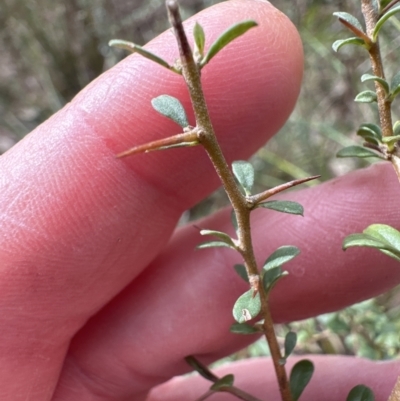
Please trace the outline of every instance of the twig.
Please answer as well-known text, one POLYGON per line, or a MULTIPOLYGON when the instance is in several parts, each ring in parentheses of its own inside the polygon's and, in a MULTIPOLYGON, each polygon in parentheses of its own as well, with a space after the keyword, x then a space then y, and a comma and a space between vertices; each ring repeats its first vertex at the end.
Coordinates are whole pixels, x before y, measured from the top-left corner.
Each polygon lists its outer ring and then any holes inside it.
POLYGON ((195 62, 182 23, 177 2, 173 0, 167 0, 167 8, 170 21, 177 39, 182 65, 182 74, 185 80, 190 94, 198 130, 198 140, 205 149, 220 179, 229 198, 236 215, 238 226, 238 249, 244 260, 248 276, 256 278, 252 281, 253 291, 260 293, 262 315, 265 320, 263 325, 273 361, 281 395, 282 401, 292 401, 291 394, 285 367, 279 363, 282 357, 275 333, 267 295, 262 285, 258 285, 260 278, 257 264, 255 258, 252 242, 250 226, 250 211, 247 204, 246 197, 242 194, 224 157, 214 132, 207 108, 201 84, 199 67, 195 62))

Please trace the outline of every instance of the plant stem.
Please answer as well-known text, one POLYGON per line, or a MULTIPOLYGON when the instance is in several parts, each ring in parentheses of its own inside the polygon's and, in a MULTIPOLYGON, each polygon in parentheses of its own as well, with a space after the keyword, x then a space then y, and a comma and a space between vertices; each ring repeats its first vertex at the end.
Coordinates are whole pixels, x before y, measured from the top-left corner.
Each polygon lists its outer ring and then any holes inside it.
MULTIPOLYGON (((375 82, 380 123, 383 137, 388 137, 393 136, 393 128, 391 110, 391 101, 388 101, 384 88, 377 82, 375 82)), ((372 0, 362 0, 362 13, 363 13, 366 25, 367 34, 372 40, 373 31, 380 16, 377 13, 373 5, 372 0)), ((380 52, 378 38, 374 44, 371 39, 371 44, 369 49, 369 53, 373 74, 384 79, 384 70, 380 52)), ((397 144, 386 156, 391 163, 400 182, 400 151, 397 144)), ((382 13, 393 5, 398 1, 392 1, 382 12, 382 13)))
POLYGON ((182 67, 182 74, 186 82, 192 102, 198 130, 198 140, 205 149, 220 179, 229 198, 236 215, 238 226, 239 251, 243 257, 247 271, 254 293, 259 292, 262 306, 262 314, 265 321, 263 326, 274 364, 282 399, 284 401, 292 401, 290 390, 285 367, 279 363, 282 357, 274 329, 268 301, 268 297, 262 285, 259 285, 260 277, 253 249, 250 225, 250 209, 247 204, 246 198, 242 193, 236 183, 233 175, 222 152, 216 137, 209 115, 202 88, 199 68, 195 61, 183 27, 177 2, 173 0, 167 0, 166 4, 170 21, 177 39, 182 67))
MULTIPOLYGON (((378 19, 378 15, 373 5, 371 0, 362 0, 362 11, 366 25, 366 31, 368 36, 371 40, 371 44, 369 49, 369 53, 372 70, 374 75, 385 79, 384 70, 381 57, 378 40, 375 42, 372 41, 373 32, 378 19)), ((386 99, 386 94, 384 88, 376 81, 375 83, 380 122, 383 137, 393 136, 391 109, 391 102, 386 99)))

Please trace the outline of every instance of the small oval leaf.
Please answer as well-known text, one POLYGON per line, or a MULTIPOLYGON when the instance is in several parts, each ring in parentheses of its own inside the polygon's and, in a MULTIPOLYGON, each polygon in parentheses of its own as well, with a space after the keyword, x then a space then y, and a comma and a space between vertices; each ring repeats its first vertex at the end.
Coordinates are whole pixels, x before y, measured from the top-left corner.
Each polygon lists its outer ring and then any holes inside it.
POLYGON ((368 74, 363 74, 361 77, 361 82, 375 81, 379 83, 383 88, 384 89, 386 94, 390 93, 389 92, 389 86, 388 82, 384 79, 380 77, 374 75, 368 74))
POLYGON ((184 358, 187 364, 190 366, 203 377, 207 380, 214 381, 216 377, 210 370, 193 356, 192 357, 191 355, 184 358))
POLYGON ((269 293, 279 280, 288 275, 288 271, 282 271, 281 267, 279 266, 266 270, 263 275, 263 286, 266 292, 269 293))
POLYGON ((279 201, 275 200, 273 201, 269 201, 258 204, 257 207, 261 207, 266 208, 285 213, 303 216, 304 212, 304 208, 299 203, 291 201, 279 201))
POLYGON ((249 283, 249 280, 246 268, 244 265, 240 264, 236 264, 235 263, 234 268, 236 272, 242 279, 248 283, 249 283))
POLYGON ((230 245, 225 242, 221 241, 208 241, 197 245, 196 249, 202 249, 216 247, 227 247, 231 249, 236 250, 236 248, 230 245))
POLYGON ((201 63, 201 68, 205 65, 222 49, 232 41, 242 35, 250 29, 258 25, 255 21, 251 20, 246 20, 233 25, 223 32, 215 41, 210 47, 207 53, 201 63))
POLYGON ((301 360, 294 365, 291 371, 290 376, 290 386, 291 392, 293 399, 293 401, 297 401, 306 387, 309 382, 310 381, 314 371, 314 366, 312 362, 308 360, 301 360))
POLYGON ((375 92, 370 90, 368 90, 358 93, 354 100, 355 102, 366 103, 372 103, 377 101, 377 96, 375 92))
POLYGON ((390 86, 390 91, 389 98, 392 102, 394 100, 396 96, 400 93, 400 72, 397 72, 392 79, 390 86))
POLYGON ((376 145, 380 144, 382 140, 382 135, 380 127, 378 125, 370 123, 363 123, 365 124, 361 124, 356 134, 363 138, 366 142, 372 143, 376 145))
POLYGON ((290 355, 293 351, 296 345, 297 341, 297 334, 294 332, 290 331, 286 334, 285 338, 284 347, 284 357, 285 359, 290 356, 290 355))
POLYGON ((205 35, 204 31, 202 27, 199 23, 196 22, 194 27, 193 30, 194 41, 198 52, 201 57, 202 57, 204 53, 205 39, 205 35))
POLYGON ((351 247, 358 246, 375 248, 378 249, 387 255, 395 259, 400 261, 400 252, 398 248, 398 243, 399 239, 393 239, 393 245, 390 241, 386 240, 384 236, 378 234, 372 230, 367 230, 371 228, 370 225, 363 233, 357 234, 352 234, 346 237, 343 242, 343 249, 345 250, 351 247))
POLYGON ((252 334, 256 334, 261 332, 255 328, 247 323, 233 323, 230 328, 230 332, 237 334, 247 335, 252 334))
POLYGON ((288 246, 281 246, 268 257, 263 266, 263 269, 266 270, 281 266, 291 260, 299 254, 300 250, 295 246, 286 245, 288 246))
POLYGON ((365 48, 366 46, 365 41, 362 39, 357 37, 354 37, 350 38, 341 40, 337 40, 333 43, 332 47, 335 52, 338 52, 340 48, 346 45, 350 45, 349 44, 360 46, 365 48))
POLYGON ((184 128, 189 125, 185 110, 179 100, 171 96, 167 95, 162 95, 151 100, 151 103, 154 109, 161 114, 169 118, 184 128))
MULTIPOLYGON (((332 14, 340 19, 338 20, 343 20, 360 32, 364 32, 364 30, 361 24, 356 17, 346 12, 335 12, 332 14)), ((352 30, 353 32, 355 31, 353 30, 352 30)))
POLYGON ((253 297, 254 292, 252 288, 239 297, 235 303, 233 310, 233 316, 238 323, 244 323, 256 317, 260 313, 261 309, 261 303, 259 293, 258 293, 253 297))
POLYGON ((246 195, 251 195, 251 191, 254 183, 255 174, 253 166, 249 162, 245 161, 234 161, 232 164, 232 169, 235 176, 241 186, 245 192, 246 195))
POLYGON ((228 387, 232 387, 234 382, 234 375, 230 374, 226 375, 221 378, 210 387, 210 390, 215 391, 222 391, 228 387))
POLYGON ((372 38, 374 42, 376 42, 380 30, 384 24, 390 17, 399 12, 400 12, 400 5, 397 6, 390 9, 383 15, 380 18, 377 22, 373 31, 372 38))
POLYGON ((350 391, 346 399, 346 401, 374 401, 375 399, 374 394, 371 389, 363 385, 357 385, 350 391))
POLYGON ((336 156, 340 158, 349 157, 357 157, 362 158, 375 157, 383 159, 385 158, 381 155, 380 155, 372 150, 359 146, 353 145, 355 146, 352 146, 346 147, 340 150, 336 155, 336 156))
POLYGON ((224 242, 228 245, 234 248, 235 248, 235 245, 233 239, 227 234, 219 231, 203 229, 200 232, 201 235, 209 235, 214 236, 218 238, 224 242))
POLYGON ((171 66, 164 60, 158 56, 138 45, 128 41, 116 39, 109 41, 109 46, 127 50, 133 53, 137 53, 146 58, 166 68, 178 73, 178 71, 171 66))
POLYGON ((395 122, 393 126, 393 132, 395 136, 400 135, 400 120, 399 120, 395 122))
POLYGON ((400 253, 400 232, 396 229, 388 225, 384 224, 372 224, 366 228, 362 233, 372 236, 377 239, 385 242, 395 249, 400 253))

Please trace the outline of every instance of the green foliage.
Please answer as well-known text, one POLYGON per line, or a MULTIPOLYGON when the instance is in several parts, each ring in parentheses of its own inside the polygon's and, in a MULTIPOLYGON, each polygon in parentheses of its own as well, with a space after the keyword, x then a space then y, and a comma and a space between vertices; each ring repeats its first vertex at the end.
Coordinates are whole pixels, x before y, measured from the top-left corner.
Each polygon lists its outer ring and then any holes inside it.
POLYGON ((297 401, 308 384, 312 376, 314 371, 314 367, 312 362, 308 360, 301 360, 294 365, 291 371, 290 378, 290 387, 292 395, 294 401, 297 401))
POLYGON ((195 358, 192 356, 188 356, 184 358, 187 364, 190 366, 204 378, 207 380, 213 381, 215 380, 215 376, 202 364, 195 358))
POLYGON ((255 173, 253 167, 250 162, 242 161, 236 161, 232 163, 232 169, 234 174, 240 185, 244 191, 247 196, 251 195, 251 191, 254 184, 255 173))
POLYGON ((335 12, 332 14, 340 19, 338 20, 341 20, 346 22, 351 26, 355 28, 361 32, 364 32, 364 30, 361 24, 356 17, 346 12, 335 12))
POLYGON ((386 93, 387 95, 389 92, 389 86, 388 82, 384 79, 380 77, 374 75, 368 74, 363 74, 361 77, 361 82, 375 81, 379 83, 382 86, 386 93))
POLYGON ((229 246, 235 249, 236 246, 232 238, 227 234, 219 231, 203 229, 200 232, 201 235, 209 235, 214 236, 218 238, 223 242, 229 246))
POLYGON ((284 201, 272 200, 274 201, 269 201, 258 204, 257 207, 261 207, 266 208, 277 211, 290 214, 299 215, 303 216, 304 214, 304 208, 299 203, 291 201, 284 201))
POLYGON ((376 92, 370 90, 366 90, 357 94, 354 100, 357 102, 362 103, 372 103, 377 101, 377 97, 376 92))
POLYGON ((381 29, 388 19, 397 13, 400 12, 400 5, 397 6, 392 8, 381 17, 378 21, 374 29, 372 36, 373 41, 376 42, 378 37, 378 35, 381 29))
POLYGON ((384 159, 384 157, 370 149, 355 145, 354 146, 350 146, 342 149, 338 152, 336 156, 341 158, 350 157, 366 158, 373 157, 384 159))
POLYGON ((346 399, 346 401, 374 401, 375 399, 374 395, 371 389, 363 385, 358 385, 353 388, 349 393, 346 399))
POLYGON ((284 362, 286 362, 286 359, 290 356, 294 349, 296 345, 297 341, 297 334, 294 332, 290 331, 286 334, 285 338, 284 347, 284 362))
POLYGON ((291 260, 299 254, 300 250, 296 247, 287 245, 288 246, 281 246, 268 257, 263 266, 263 269, 266 271, 283 265, 291 260))
POLYGON ((239 323, 235 322, 237 323, 232 324, 230 328, 230 330, 232 333, 245 335, 251 334, 255 334, 260 333, 260 330, 252 326, 247 323, 239 323))
POLYGON ((238 323, 243 323, 248 321, 258 316, 261 310, 261 303, 259 293, 254 296, 254 290, 250 289, 240 296, 235 303, 233 309, 233 316, 238 323))
POLYGON ((171 96, 167 95, 161 95, 156 98, 152 99, 151 103, 154 109, 161 114, 169 118, 178 124, 183 128, 188 127, 189 123, 183 106, 179 100, 171 96))
POLYGON ((215 55, 232 41, 245 33, 250 29, 258 25, 254 20, 246 20, 233 25, 221 34, 210 47, 207 52, 205 56, 201 61, 200 66, 202 67, 208 63, 215 55))
POLYGON ((276 284, 279 280, 288 275, 288 271, 282 271, 282 268, 279 266, 266 270, 263 274, 263 286, 267 294, 269 294, 272 289, 276 284))
POLYGON ((193 33, 195 45, 195 53, 197 52, 199 56, 200 60, 202 58, 204 54, 205 38, 205 34, 203 29, 201 25, 196 22, 194 27, 193 29, 193 33))
POLYGON ((358 246, 362 246, 376 248, 380 250, 387 255, 399 261, 400 261, 400 232, 397 230, 387 225, 381 224, 373 224, 365 229, 362 234, 353 234, 346 237, 343 243, 343 249, 345 250, 351 247, 358 246))
POLYGON ((353 45, 364 47, 366 47, 365 41, 362 39, 358 37, 351 37, 351 38, 339 40, 337 40, 333 43, 332 47, 335 52, 338 52, 340 48, 346 45, 352 44, 353 45))
POLYGON ((196 249, 203 249, 217 247, 226 247, 231 249, 236 250, 236 248, 228 243, 227 243, 223 241, 208 241, 197 245, 196 249))
POLYGON ((366 123, 361 125, 360 124, 359 130, 358 128, 357 135, 361 137, 367 142, 371 143, 375 145, 379 145, 382 141, 382 135, 380 127, 378 125, 370 123, 366 123))
POLYGON ((237 273, 242 279, 248 283, 249 283, 249 280, 246 268, 244 265, 240 264, 236 264, 235 263, 234 268, 237 273))
POLYGON ((228 387, 232 387, 234 382, 234 375, 230 374, 224 376, 214 383, 210 388, 210 390, 215 391, 222 391, 228 387))
POLYGON ((158 56, 144 48, 138 45, 128 41, 116 39, 109 41, 109 46, 127 50, 133 53, 138 53, 143 57, 148 59, 174 72, 178 72, 164 60, 158 56))

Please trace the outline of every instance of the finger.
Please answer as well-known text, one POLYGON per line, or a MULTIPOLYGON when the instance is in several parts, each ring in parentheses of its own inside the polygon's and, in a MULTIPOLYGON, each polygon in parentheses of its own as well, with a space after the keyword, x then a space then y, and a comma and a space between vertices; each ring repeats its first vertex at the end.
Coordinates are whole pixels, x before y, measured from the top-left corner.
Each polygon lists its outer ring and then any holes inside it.
MULTIPOLYGON (((289 373, 295 363, 303 359, 312 360, 315 368, 314 373, 301 398, 310 401, 331 401, 346 400, 349 392, 354 386, 361 384, 366 385, 372 389, 377 400, 387 400, 397 379, 400 366, 399 361, 381 362, 376 362, 360 358, 344 356, 329 356, 323 355, 310 357, 306 355, 302 357, 290 357, 286 366, 289 373)), ((231 363, 212 371, 219 377, 229 374, 235 374, 234 386, 239 388, 262 400, 266 399, 273 401, 281 399, 272 363, 270 358, 258 358, 231 363)), ((188 377, 177 377, 164 384, 157 387, 152 391, 146 401, 179 401, 196 400, 207 391, 212 383, 197 375, 188 377)), ((233 396, 225 393, 213 394, 213 400, 226 401, 231 400, 233 396)))
MULTIPOLYGON (((53 390, 45 382, 58 376, 58 366, 72 335, 98 310, 140 272, 165 244, 181 212, 217 187, 217 180, 208 160, 200 149, 145 155, 123 161, 115 159, 115 154, 135 144, 177 133, 177 127, 151 110, 150 98, 165 93, 178 97, 189 111, 188 95, 181 78, 135 55, 126 60, 94 82, 69 105, 27 137, 0 160, 2 202, 0 248, 2 267, 2 293, 0 308, 7 313, 0 350, 1 365, 7 367, 1 376, 0 388, 14 400, 19 399, 46 400, 53 390)), ((204 88, 216 130, 229 160, 248 156, 281 126, 293 107, 300 85, 302 65, 301 47, 297 34, 289 21, 267 3, 252 1, 233 1, 214 7, 195 18, 204 25, 209 42, 228 26, 241 19, 256 18, 262 25, 225 49, 204 71, 204 88)), ((178 55, 172 34, 168 32, 152 42, 149 48, 171 61, 178 55)))
MULTIPOLYGON (((202 240, 196 228, 189 226, 178 231, 166 250, 154 261, 146 271, 87 325, 75 338, 66 361, 55 400, 71 399, 79 393, 82 400, 126 400, 129 396, 141 399, 149 388, 171 377, 189 370, 183 358, 191 354, 198 355, 206 362, 212 362, 244 346, 253 340, 252 336, 239 336, 228 332, 233 321, 231 309, 237 297, 247 289, 247 285, 233 272, 233 264, 241 262, 240 257, 232 251, 218 248, 194 252, 195 246, 202 240)), ((376 250, 364 249, 340 250, 343 236, 361 230, 374 221, 399 225, 400 219, 395 194, 398 183, 389 165, 377 165, 372 168, 356 172, 311 189, 292 193, 288 197, 303 204, 306 211, 305 218, 264 210, 256 212, 253 226, 256 254, 260 263, 279 246, 289 244, 299 246, 302 254, 286 265, 290 275, 276 285, 271 300, 273 314, 277 322, 296 320, 331 311, 378 294, 400 282, 400 273, 396 262, 376 250), (380 207, 382 193, 386 193, 388 201, 384 208, 380 207)), ((228 210, 197 223, 201 227, 215 229, 233 234, 228 210)))

